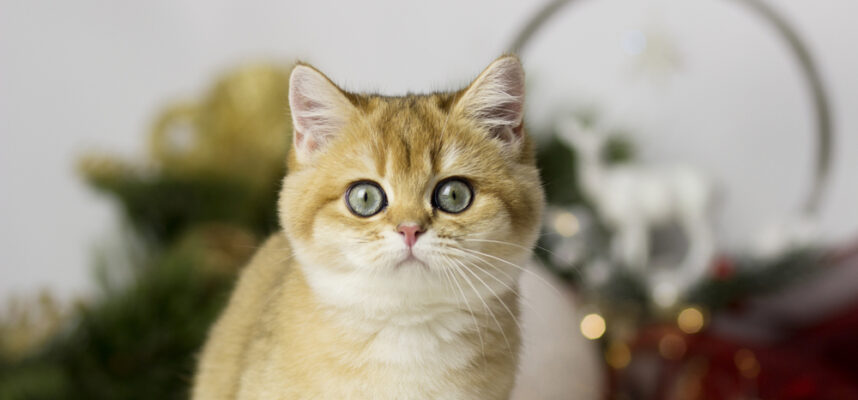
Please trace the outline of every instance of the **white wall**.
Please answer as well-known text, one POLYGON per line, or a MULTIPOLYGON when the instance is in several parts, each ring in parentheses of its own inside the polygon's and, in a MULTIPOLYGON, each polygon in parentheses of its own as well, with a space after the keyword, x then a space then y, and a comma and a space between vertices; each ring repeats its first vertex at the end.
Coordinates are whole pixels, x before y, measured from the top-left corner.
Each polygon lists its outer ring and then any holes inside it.
MULTIPOLYGON (((115 233, 115 209, 84 186, 72 169, 75 158, 85 149, 95 147, 135 154, 141 149, 149 123, 162 105, 173 98, 197 96, 218 73, 245 61, 306 59, 349 88, 394 93, 452 88, 465 83, 504 48, 526 16, 542 3, 516 0, 409 2, 390 0, 368 2, 304 1, 299 2, 152 0, 144 2, 0 0, 0 294, 0 298, 46 286, 67 295, 84 291, 89 283, 93 245, 115 233)), ((645 159, 693 161, 710 171, 726 188, 727 202, 721 215, 722 238, 733 247, 741 245, 766 222, 783 218, 796 206, 808 183, 811 142, 810 106, 796 66, 770 30, 730 1, 704 0, 621 1, 598 0, 571 7, 543 32, 525 59, 531 81, 531 122, 538 123, 561 104, 601 104, 614 123, 639 132, 645 159), (623 52, 622 41, 629 31, 655 26, 664 31, 681 54, 681 70, 659 86, 631 79, 633 57, 623 52)), ((855 12, 858 6, 853 0, 785 1, 776 2, 808 39, 833 97, 837 138, 832 186, 824 205, 824 230, 831 239, 844 239, 858 233, 858 141, 856 137, 858 92, 855 12)))

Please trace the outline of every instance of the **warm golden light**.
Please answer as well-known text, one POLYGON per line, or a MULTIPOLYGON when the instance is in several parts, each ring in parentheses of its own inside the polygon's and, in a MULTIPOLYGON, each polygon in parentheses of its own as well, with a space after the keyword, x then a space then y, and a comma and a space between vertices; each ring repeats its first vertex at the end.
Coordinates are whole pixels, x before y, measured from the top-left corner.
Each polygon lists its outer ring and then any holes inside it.
POLYGON ((686 345, 685 341, 681 336, 674 334, 665 334, 659 342, 659 354, 666 359, 673 360, 678 360, 682 358, 686 351, 686 345))
POLYGON ((606 361, 613 369, 623 369, 631 362, 631 352, 628 346, 624 342, 618 341, 613 341, 606 351, 605 356, 606 361))
POLYGON ((734 362, 741 375, 749 379, 757 378, 761 368, 753 352, 747 349, 739 349, 734 356, 734 362))
POLYGON ((660 282, 653 288, 653 300, 657 305, 663 309, 669 309, 674 306, 679 296, 679 291, 676 286, 669 282, 660 282))
POLYGON ((582 335, 589 339, 594 340, 603 336, 606 330, 606 323, 603 317, 596 313, 592 313, 585 316, 581 321, 580 328, 582 335))
POLYGON ((693 307, 689 307, 682 310, 677 317, 677 325, 684 333, 689 334, 698 333, 703 327, 705 322, 703 313, 699 308, 693 307))
POLYGON ((556 232, 562 236, 567 237, 571 237, 578 233, 580 226, 578 219, 571 212, 560 212, 554 217, 553 226, 556 232))

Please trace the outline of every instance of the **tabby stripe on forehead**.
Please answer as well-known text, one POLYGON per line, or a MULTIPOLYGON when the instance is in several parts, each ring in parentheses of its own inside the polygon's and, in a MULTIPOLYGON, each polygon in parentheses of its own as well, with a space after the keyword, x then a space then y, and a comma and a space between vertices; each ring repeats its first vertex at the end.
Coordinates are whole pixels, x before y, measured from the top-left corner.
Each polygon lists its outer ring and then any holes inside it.
POLYGON ((437 176, 440 172, 441 159, 440 157, 441 151, 441 147, 440 140, 436 139, 430 147, 429 152, 429 156, 431 167, 432 173, 437 176))
POLYGON ((375 165, 377 174, 382 177, 386 176, 386 171, 387 155, 386 146, 380 142, 382 141, 381 135, 375 135, 370 139, 373 140, 373 146, 375 165))
POLYGON ((411 147, 408 139, 402 134, 400 134, 400 140, 403 147, 402 159, 403 163, 403 168, 407 170, 411 168, 411 147))

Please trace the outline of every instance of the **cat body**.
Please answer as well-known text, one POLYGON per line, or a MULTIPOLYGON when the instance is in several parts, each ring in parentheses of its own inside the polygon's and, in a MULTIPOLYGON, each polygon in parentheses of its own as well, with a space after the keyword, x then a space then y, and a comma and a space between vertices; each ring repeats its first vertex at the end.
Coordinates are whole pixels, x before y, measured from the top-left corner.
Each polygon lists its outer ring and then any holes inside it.
POLYGON ((522 130, 523 74, 519 61, 508 55, 495 61, 467 88, 460 92, 398 97, 366 96, 343 92, 312 67, 298 65, 291 76, 290 99, 295 135, 279 204, 283 231, 272 236, 244 269, 227 308, 210 333, 199 363, 192 396, 197 399, 506 399, 514 383, 519 344, 517 278, 537 235, 544 200, 530 142, 522 130))

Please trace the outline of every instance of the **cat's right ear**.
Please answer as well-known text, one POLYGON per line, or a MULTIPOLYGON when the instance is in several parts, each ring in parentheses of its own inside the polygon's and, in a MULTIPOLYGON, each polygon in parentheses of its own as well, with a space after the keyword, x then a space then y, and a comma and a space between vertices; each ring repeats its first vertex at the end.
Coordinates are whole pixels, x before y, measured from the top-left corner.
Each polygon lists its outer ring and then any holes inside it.
POLYGON ((293 68, 290 78, 289 95, 289 102, 293 126, 293 146, 297 160, 301 163, 309 162, 317 152, 324 148, 327 143, 338 134, 351 117, 354 107, 339 88, 320 72, 308 65, 300 64, 293 68))
POLYGON ((516 148, 522 143, 525 88, 524 73, 521 63, 515 55, 507 55, 499 58, 490 64, 470 86, 466 88, 454 107, 453 112, 473 121, 487 132, 492 138, 497 139, 509 147, 516 148))

